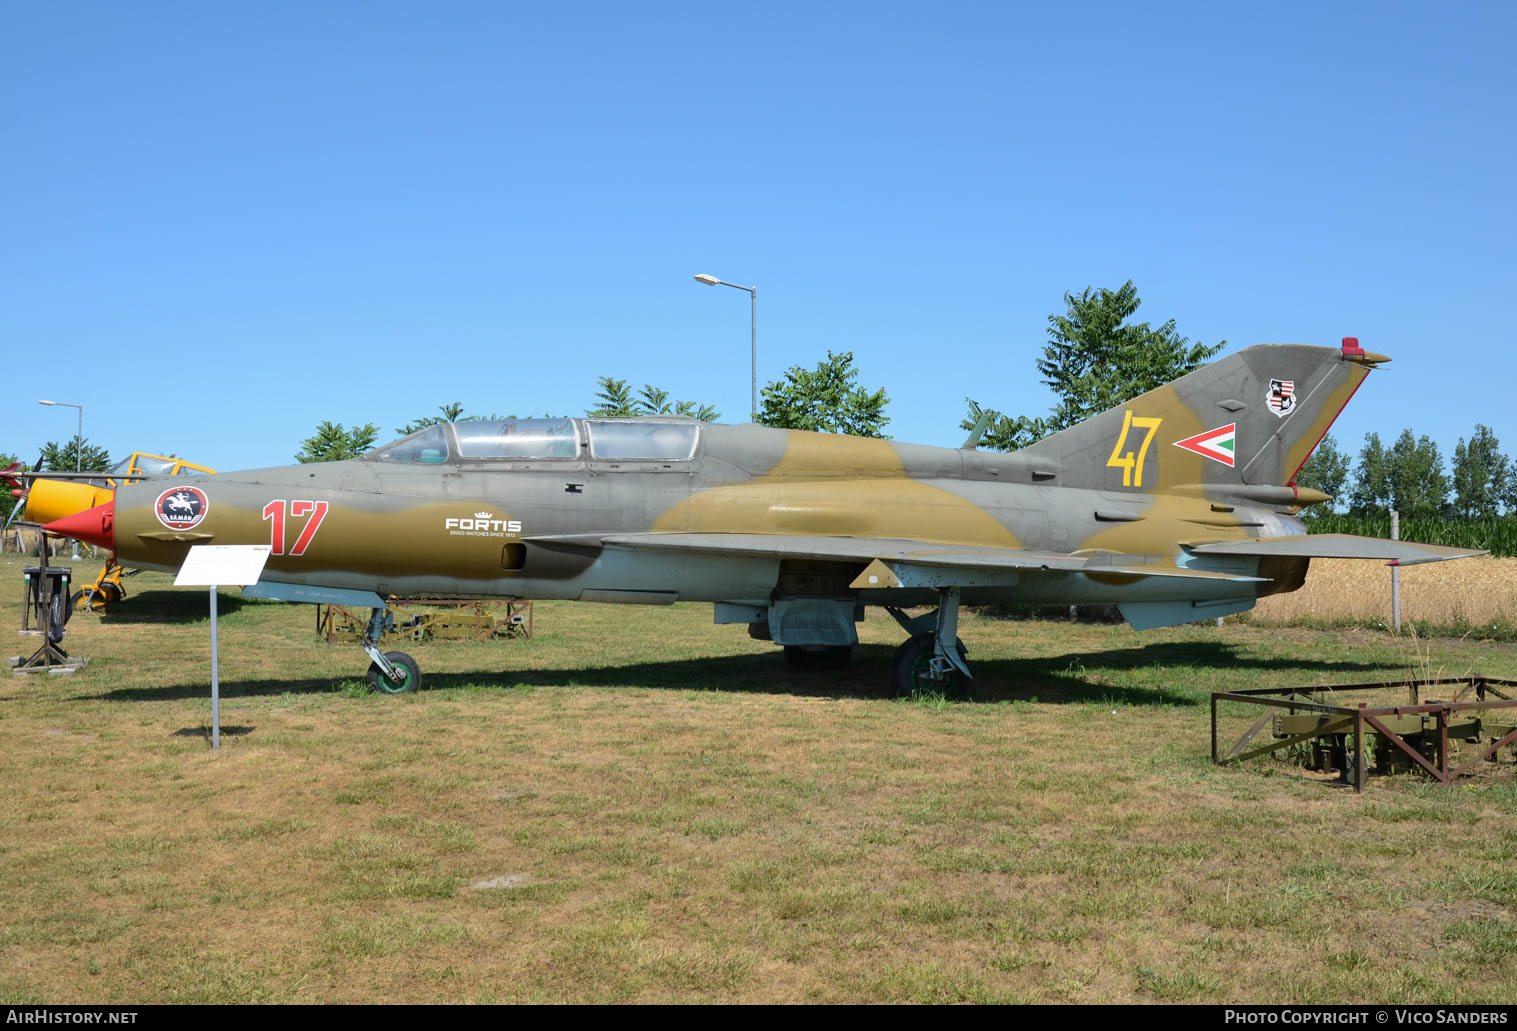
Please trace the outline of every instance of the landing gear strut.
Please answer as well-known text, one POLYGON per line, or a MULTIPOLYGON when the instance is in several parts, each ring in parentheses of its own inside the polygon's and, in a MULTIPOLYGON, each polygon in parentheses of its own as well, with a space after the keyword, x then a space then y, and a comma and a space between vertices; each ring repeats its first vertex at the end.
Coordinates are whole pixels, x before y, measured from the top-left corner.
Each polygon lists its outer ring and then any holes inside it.
POLYGON ((410 655, 399 651, 384 653, 379 650, 378 644, 383 634, 393 622, 393 616, 385 609, 377 608, 372 611, 370 622, 362 643, 364 649, 372 660, 366 678, 372 690, 388 694, 414 693, 420 686, 421 678, 418 664, 410 655))
POLYGON ((940 605, 935 612, 912 619, 896 608, 887 610, 911 636, 897 651, 891 665, 890 683, 899 697, 917 697, 927 693, 938 693, 951 697, 967 696, 971 677, 967 663, 967 651, 957 636, 959 588, 939 588, 940 605))

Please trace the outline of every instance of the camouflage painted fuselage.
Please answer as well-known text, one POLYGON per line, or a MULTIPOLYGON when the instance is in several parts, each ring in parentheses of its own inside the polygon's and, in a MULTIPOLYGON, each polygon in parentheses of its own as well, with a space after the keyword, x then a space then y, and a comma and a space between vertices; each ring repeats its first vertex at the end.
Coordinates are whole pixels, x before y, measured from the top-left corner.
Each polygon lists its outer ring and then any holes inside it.
POLYGON ((909 605, 934 601, 931 587, 853 586, 870 559, 802 541, 894 541, 1106 559, 1116 572, 1051 567, 963 583, 964 602, 1009 601, 1056 604, 1229 601, 1233 612, 1260 596, 1301 586, 1307 558, 1195 555, 1190 544, 1300 535, 1300 498, 1291 478, 1379 357, 1323 348, 1270 345, 1246 350, 1013 455, 752 426, 701 425, 694 454, 687 460, 606 460, 593 457, 582 419, 574 425, 584 438, 575 458, 468 460, 453 446, 446 460, 431 465, 365 459, 219 474, 194 480, 206 503, 194 525, 164 519, 163 483, 128 484, 116 493, 114 533, 119 559, 127 565, 176 570, 192 544, 276 544, 263 579, 406 596, 510 597, 653 603, 692 600, 763 605, 787 596, 850 596, 862 604, 909 605), (721 535, 758 535, 798 544, 766 554, 723 549, 721 535), (703 542, 682 550, 660 550, 653 534, 703 542), (1195 570, 1196 577, 1137 575, 1143 570, 1195 570), (1203 578, 1207 571, 1260 579, 1203 578))

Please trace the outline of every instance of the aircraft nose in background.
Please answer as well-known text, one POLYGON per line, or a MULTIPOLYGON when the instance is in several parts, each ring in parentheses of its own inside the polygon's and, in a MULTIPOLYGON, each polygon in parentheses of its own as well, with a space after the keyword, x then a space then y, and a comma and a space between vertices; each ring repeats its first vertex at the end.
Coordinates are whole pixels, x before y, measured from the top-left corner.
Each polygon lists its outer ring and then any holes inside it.
POLYGON ((106 503, 46 524, 41 528, 46 532, 75 539, 84 543, 91 544, 111 551, 115 551, 114 530, 114 500, 106 503))

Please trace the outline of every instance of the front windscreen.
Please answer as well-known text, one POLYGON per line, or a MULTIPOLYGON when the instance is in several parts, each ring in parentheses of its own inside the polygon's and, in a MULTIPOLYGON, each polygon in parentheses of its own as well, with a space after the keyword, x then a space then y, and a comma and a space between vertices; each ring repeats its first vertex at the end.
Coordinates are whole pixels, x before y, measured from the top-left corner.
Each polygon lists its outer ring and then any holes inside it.
POLYGON ((566 418, 462 421, 454 424, 461 459, 575 459, 578 454, 578 434, 573 420, 566 418))
POLYGON ((446 462, 448 457, 448 445, 446 428, 439 423, 420 430, 381 448, 368 457, 385 462, 415 464, 440 464, 446 462))

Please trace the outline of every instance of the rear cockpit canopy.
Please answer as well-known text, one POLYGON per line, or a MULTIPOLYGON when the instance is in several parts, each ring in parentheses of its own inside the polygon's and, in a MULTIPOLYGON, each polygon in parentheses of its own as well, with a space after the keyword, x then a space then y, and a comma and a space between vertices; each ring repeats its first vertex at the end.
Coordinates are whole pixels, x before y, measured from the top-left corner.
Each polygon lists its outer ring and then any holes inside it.
POLYGON ((500 460, 574 460, 582 457, 582 440, 588 444, 588 458, 595 461, 687 461, 694 457, 699 439, 700 423, 687 417, 670 416, 611 419, 536 418, 532 419, 476 420, 433 424, 364 456, 373 461, 410 464, 440 464, 452 459, 466 462, 500 460))
POLYGON ((591 455, 596 460, 625 461, 684 461, 693 458, 699 435, 699 423, 689 419, 680 420, 643 417, 631 419, 586 419, 591 455))

